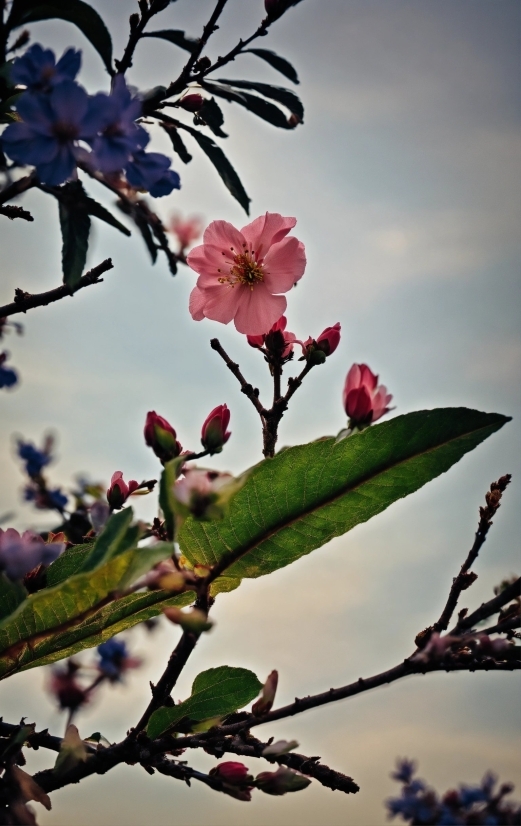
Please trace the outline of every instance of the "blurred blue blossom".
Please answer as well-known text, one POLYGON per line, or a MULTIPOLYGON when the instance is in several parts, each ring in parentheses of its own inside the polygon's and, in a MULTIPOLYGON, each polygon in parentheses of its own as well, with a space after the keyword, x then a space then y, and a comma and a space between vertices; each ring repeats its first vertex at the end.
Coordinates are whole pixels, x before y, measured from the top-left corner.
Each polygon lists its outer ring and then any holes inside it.
POLYGON ((106 676, 112 683, 121 680, 123 673, 130 668, 135 668, 141 666, 141 660, 129 655, 125 642, 114 637, 97 647, 97 651, 99 658, 98 667, 102 675, 106 676))
POLYGON ((51 456, 49 452, 45 450, 41 450, 35 447, 32 443, 19 440, 17 446, 18 455, 25 463, 25 470, 29 477, 33 478, 41 473, 41 471, 51 460, 51 456))
POLYGON ((102 124, 100 128, 100 134, 94 137, 90 142, 94 152, 94 165, 101 171, 105 173, 115 172, 122 169, 129 161, 133 153, 144 147, 149 142, 149 136, 144 128, 136 124, 136 120, 141 114, 142 105, 140 101, 132 97, 124 79, 123 75, 116 75, 110 96, 100 93, 92 98, 93 104, 99 114, 102 124))
POLYGON ((134 154, 131 162, 127 165, 125 170, 127 179, 131 186, 148 191, 154 197, 160 197, 170 194, 172 190, 180 188, 180 177, 175 171, 169 169, 171 160, 166 156, 159 153, 151 152, 147 153, 141 150, 134 154))
POLYGON ((0 388, 9 388, 15 385, 18 381, 18 373, 12 368, 3 366, 8 357, 8 353, 4 351, 3 353, 0 353, 0 388))
POLYGON ((18 85, 24 85, 31 91, 37 91, 46 90, 66 80, 73 81, 78 73, 81 65, 81 52, 71 48, 67 49, 56 64, 55 53, 50 49, 45 49, 39 44, 34 44, 21 56, 14 61, 10 74, 13 82, 18 85))
POLYGON ((41 536, 30 531, 26 531, 21 535, 15 529, 11 528, 4 530, 0 528, 0 570, 3 570, 7 577, 12 580, 20 580, 30 571, 40 564, 48 565, 56 559, 65 549, 65 543, 45 543, 41 536))

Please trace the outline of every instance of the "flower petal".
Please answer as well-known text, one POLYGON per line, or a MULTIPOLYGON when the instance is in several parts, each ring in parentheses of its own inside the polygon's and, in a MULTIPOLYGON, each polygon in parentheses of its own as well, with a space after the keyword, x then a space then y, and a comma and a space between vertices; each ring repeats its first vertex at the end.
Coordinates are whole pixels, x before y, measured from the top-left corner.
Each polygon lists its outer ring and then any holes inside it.
POLYGON ((287 303, 285 297, 271 295, 262 285, 258 285, 252 290, 245 287, 241 292, 241 299, 234 318, 236 329, 241 333, 249 335, 257 335, 268 332, 272 326, 285 311, 287 303))
POLYGON ((227 252, 233 249, 236 254, 242 252, 246 241, 242 234, 230 223, 223 220, 215 220, 206 229, 203 236, 204 244, 209 244, 227 252))
POLYGON ((260 216, 249 224, 242 228, 241 232, 250 246, 250 250, 254 250, 256 259, 264 258, 272 245, 281 241, 296 224, 296 218, 288 217, 284 217, 277 213, 272 213, 266 212, 264 216, 260 216))
POLYGON ((271 293, 279 293, 288 292, 304 273, 306 264, 305 246, 295 237, 290 237, 284 239, 269 250, 264 261, 264 283, 271 293))

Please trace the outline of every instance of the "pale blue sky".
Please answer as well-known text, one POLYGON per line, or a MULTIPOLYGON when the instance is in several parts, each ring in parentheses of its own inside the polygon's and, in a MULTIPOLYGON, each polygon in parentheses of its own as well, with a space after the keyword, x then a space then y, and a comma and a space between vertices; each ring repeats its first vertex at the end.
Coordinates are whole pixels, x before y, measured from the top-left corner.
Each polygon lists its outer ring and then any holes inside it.
MULTIPOLYGON (((372 521, 271 577, 246 583, 215 606, 216 628, 199 647, 175 698, 183 698, 199 670, 224 663, 250 667, 264 678, 273 667, 281 673, 281 702, 393 666, 411 651, 415 634, 435 618, 475 532, 478 507, 490 482, 509 470, 515 477, 476 568, 479 577, 463 604, 478 605, 504 575, 520 570, 519 378, 521 357, 519 267, 520 172, 519 101, 519 2, 482 0, 306 0, 285 17, 262 45, 284 53, 298 68, 306 114, 304 127, 285 133, 226 105, 227 150, 252 198, 252 217, 268 210, 298 217, 296 233, 308 247, 308 271, 289 299, 288 324, 301 338, 340 320, 344 335, 338 352, 302 387, 282 425, 281 443, 300 443, 340 429, 344 423, 340 399, 343 376, 353 361, 367 361, 393 392, 398 413, 433 406, 461 405, 513 415, 514 420, 450 472, 372 521)), ((255 413, 207 342, 216 334, 253 382, 269 390, 262 360, 233 330, 210 322, 192 323, 186 307, 194 276, 184 268, 173 280, 161 259, 153 269, 138 237, 128 239, 97 225, 89 263, 111 255, 116 266, 104 283, 71 299, 26 315, 24 338, 7 342, 24 381, 17 393, 2 394, 3 427, 0 441, 2 510, 16 510, 16 524, 38 526, 38 514, 19 504, 21 477, 10 450, 13 431, 36 440, 47 426, 58 431, 60 461, 52 469, 52 479, 66 487, 77 470, 106 481, 117 468, 134 478, 151 477, 158 468, 141 435, 146 410, 155 409, 174 423, 184 444, 196 445, 201 422, 212 407, 226 401, 232 412, 232 438, 215 465, 237 472, 259 460, 261 440, 255 413)), ((477 782, 489 766, 520 786, 518 676, 459 674, 417 678, 258 732, 300 740, 301 748, 358 779, 363 790, 352 798, 317 787, 281 800, 258 796, 249 806, 128 767, 55 795, 53 812, 39 816, 43 825, 142 824, 289 826, 372 826, 386 822, 382 801, 393 789, 387 775, 397 755, 418 757, 422 774, 444 789, 456 781, 477 782)), ((35 224, 3 224, 4 301, 17 285, 32 292, 55 286, 60 276, 56 206, 40 193, 31 193, 24 202, 36 217, 35 224)), ((84 713, 81 733, 99 729, 112 739, 122 735, 146 700, 148 679, 156 679, 177 632, 165 627, 154 639, 136 632, 136 647, 147 660, 146 670, 84 713)), ((203 156, 179 167, 184 188, 156 204, 165 217, 175 208, 243 225, 247 221, 203 156)), ((58 731, 62 723, 40 691, 45 675, 36 670, 0 685, 5 719, 25 715, 58 731)), ((129 79, 144 88, 175 77, 179 55, 170 45, 151 40, 141 46, 129 79)), ((34 37, 59 49, 72 42, 86 49, 83 81, 91 91, 108 88, 106 76, 86 42, 67 24, 44 23, 33 26, 34 37)), ((263 8, 260 0, 231 0, 213 54, 254 28, 263 8)), ((185 28, 195 35, 212 3, 180 0, 165 13, 163 27, 185 28)), ((222 77, 249 77, 282 84, 283 79, 250 55, 222 72, 222 77)), ((98 2, 92 4, 108 16, 120 51, 133 2, 98 2)), ((152 499, 139 502, 139 512, 151 515, 152 499)), ((202 768, 213 763, 204 756, 193 762, 202 768)))

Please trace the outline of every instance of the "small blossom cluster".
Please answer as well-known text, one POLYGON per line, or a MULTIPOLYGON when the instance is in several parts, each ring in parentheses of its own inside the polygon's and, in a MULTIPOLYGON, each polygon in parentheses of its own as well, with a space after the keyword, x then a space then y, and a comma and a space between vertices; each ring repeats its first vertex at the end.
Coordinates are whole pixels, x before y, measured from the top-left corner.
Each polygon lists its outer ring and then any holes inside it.
POLYGON ((399 816, 403 821, 415 824, 431 824, 439 826, 465 826, 471 824, 486 826, 508 826, 521 823, 521 807, 504 799, 514 790, 512 784, 506 783, 497 788, 497 780, 492 773, 487 773, 479 786, 470 786, 462 785, 457 789, 450 790, 441 797, 422 780, 414 777, 416 766, 414 761, 404 759, 397 761, 397 770, 390 775, 393 779, 403 784, 403 788, 399 797, 388 799, 386 803, 390 819, 399 816))
POLYGON ((17 102, 18 122, 9 125, 2 135, 3 150, 18 164, 34 166, 41 182, 53 186, 61 184, 75 176, 78 162, 103 175, 117 176, 124 173, 129 187, 147 191, 154 197, 166 196, 181 184, 178 174, 170 169, 170 159, 159 153, 144 151, 150 139, 148 133, 137 121, 142 113, 142 103, 131 94, 122 75, 115 75, 110 94, 99 93, 91 96, 75 81, 81 65, 81 53, 70 47, 57 63, 53 51, 35 44, 13 63, 11 77, 14 83, 26 87, 17 102))
POLYGON ((426 645, 413 657, 413 661, 427 664, 443 662, 448 664, 463 663, 469 665, 474 662, 481 662, 487 659, 494 661, 500 660, 521 659, 521 647, 516 646, 513 642, 501 637, 493 639, 486 633, 479 633, 462 637, 447 634, 443 636, 435 631, 430 637, 426 645))
MULTIPOLYGON (((184 451, 173 426, 163 417, 159 415, 154 411, 149 411, 146 418, 144 433, 145 443, 150 447, 163 464, 182 455, 193 459, 193 454, 189 451, 184 451)), ((224 445, 232 434, 227 430, 230 420, 230 412, 226 404, 216 406, 208 415, 202 425, 201 434, 201 442, 205 453, 212 455, 221 452, 224 445)))
POLYGON ((245 765, 239 762, 227 761, 219 764, 210 771, 210 775, 222 781, 222 790, 237 799, 245 801, 251 801, 251 792, 256 788, 269 795, 279 796, 292 792, 300 791, 310 785, 311 781, 302 774, 284 766, 280 766, 275 772, 264 771, 259 774, 254 779, 245 765))
POLYGON ((17 441, 17 454, 24 463, 24 469, 29 479, 29 483, 25 486, 23 494, 25 501, 33 503, 36 508, 42 509, 58 510, 61 514, 68 503, 68 498, 60 488, 49 488, 42 474, 43 469, 52 461, 52 450, 54 441, 52 436, 46 436, 42 450, 38 448, 30 442, 17 441))

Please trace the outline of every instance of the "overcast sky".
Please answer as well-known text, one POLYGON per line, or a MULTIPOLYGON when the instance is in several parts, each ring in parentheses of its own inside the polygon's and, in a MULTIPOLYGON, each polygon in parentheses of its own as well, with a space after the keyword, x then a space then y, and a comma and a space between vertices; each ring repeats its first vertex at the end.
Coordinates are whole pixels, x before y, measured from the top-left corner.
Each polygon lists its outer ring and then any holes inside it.
MULTIPOLYGON (((298 217, 296 233, 309 252, 306 274, 289 298, 288 325, 301 339, 339 320, 343 330, 342 344, 327 364, 311 374, 282 423, 281 444, 301 443, 339 430, 345 423, 341 402, 342 381, 352 361, 367 361, 393 393, 398 413, 438 406, 466 406, 515 416, 513 421, 444 476, 370 522, 266 579, 244 582, 238 590, 217 600, 215 630, 201 642, 180 684, 176 700, 185 697, 197 672, 221 664, 249 666, 263 679, 273 667, 280 671, 280 703, 389 668, 411 653, 415 634, 435 619, 476 530, 478 507, 490 482, 507 471, 515 476, 476 567, 479 578, 463 602, 475 608, 503 576, 520 570, 520 272, 519 2, 512 0, 305 0, 281 20, 262 44, 289 57, 299 71, 306 123, 293 132, 282 132, 226 104, 226 150, 252 199, 252 218, 268 210, 298 217)), ((137 235, 127 239, 107 227, 96 225, 88 263, 94 265, 110 254, 116 266, 102 284, 24 318, 25 335, 6 342, 23 380, 16 392, 2 394, 3 427, 0 442, 1 511, 15 511, 12 525, 40 527, 47 523, 19 501, 23 479, 12 453, 13 432, 37 441, 48 427, 59 434, 59 460, 52 468, 52 480, 68 488, 78 470, 106 483, 116 468, 138 480, 158 473, 157 463, 141 437, 146 410, 155 409, 174 423, 184 446, 196 446, 202 421, 213 406, 226 401, 232 412, 232 439, 214 465, 237 473, 260 459, 261 439, 255 414, 208 343, 215 334, 262 392, 269 384, 262 359, 234 330, 208 321, 193 323, 186 309, 195 274, 183 267, 173 280, 161 258, 153 268, 137 235)), ((298 739, 303 751, 354 777, 363 788, 349 797, 314 786, 279 800, 259 795, 248 805, 127 766, 54 795, 52 813, 38 813, 41 823, 57 826, 117 825, 264 826, 370 826, 386 823, 382 802, 394 789, 387 776, 398 754, 418 758, 422 774, 443 790, 458 781, 477 782, 489 767, 521 786, 519 750, 519 678, 510 674, 461 674, 420 677, 259 730, 259 735, 298 739)), ((35 293, 60 283, 60 246, 56 205, 41 193, 30 192, 24 202, 36 222, 2 223, 3 304, 18 286, 35 293)), ((100 729, 110 739, 122 736, 147 700, 148 680, 157 678, 177 632, 163 626, 154 638, 138 631, 129 638, 147 666, 86 711, 78 723, 83 736, 100 729)), ((248 221, 197 148, 190 166, 178 164, 183 190, 155 203, 165 219, 174 209, 243 225, 248 221)), ((23 714, 58 733, 64 722, 41 694, 45 673, 37 669, 0 685, 4 718, 15 721, 23 714)), ((129 80, 141 89, 170 81, 176 74, 183 54, 166 43, 150 39, 140 46, 129 80)), ((72 43, 84 49, 83 82, 91 92, 108 89, 107 77, 87 42, 70 25, 51 22, 32 26, 33 38, 60 50, 72 43)), ((215 56, 253 30, 262 15, 262 0, 231 0, 210 53, 215 56)), ((161 28, 183 28, 197 36, 213 3, 180 1, 164 12, 161 28)), ((285 80, 251 55, 224 69, 221 76, 254 78, 278 84, 285 80)), ((106 15, 120 53, 133 2, 92 3, 106 15)), ((139 502, 138 513, 152 515, 152 497, 139 502)), ((195 766, 207 769, 215 762, 206 756, 194 758, 195 766)))

